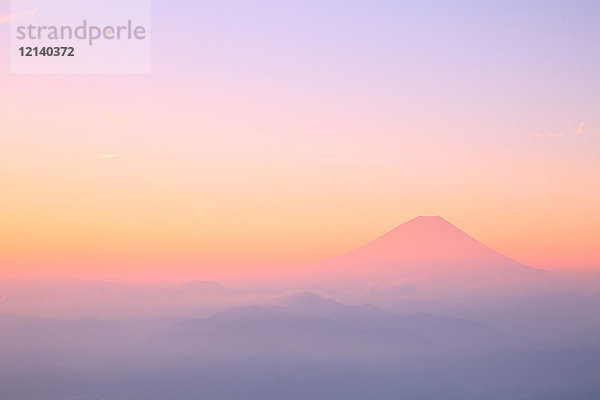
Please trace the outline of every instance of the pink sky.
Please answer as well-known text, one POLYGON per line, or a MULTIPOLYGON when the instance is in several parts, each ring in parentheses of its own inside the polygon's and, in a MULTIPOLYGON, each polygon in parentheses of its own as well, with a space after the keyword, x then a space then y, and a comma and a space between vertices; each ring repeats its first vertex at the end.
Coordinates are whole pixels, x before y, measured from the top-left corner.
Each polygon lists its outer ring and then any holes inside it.
MULTIPOLYGON (((600 269, 600 130, 598 86, 597 24, 587 25, 586 3, 564 11, 550 7, 539 12, 524 6, 522 13, 501 14, 492 6, 480 6, 467 15, 455 10, 451 22, 416 6, 404 11, 389 3, 379 9, 352 4, 341 14, 311 2, 301 7, 259 5, 243 14, 211 4, 195 26, 186 14, 159 4, 154 9, 152 74, 144 75, 10 75, 6 59, 0 60, 0 178, 1 182, 0 267, 3 275, 65 273, 86 277, 129 275, 144 271, 186 271, 209 275, 215 272, 302 264, 342 253, 361 245, 417 215, 441 215, 495 250, 534 267, 557 269, 600 269), (557 14, 581 24, 555 24, 557 14), (195 51, 183 51, 184 43, 193 43, 195 51)), ((8 52, 8 21, 0 22, 0 51, 8 52)), ((190 10, 201 6, 183 2, 190 10)), ((0 7, 0 17, 9 15, 0 7)))

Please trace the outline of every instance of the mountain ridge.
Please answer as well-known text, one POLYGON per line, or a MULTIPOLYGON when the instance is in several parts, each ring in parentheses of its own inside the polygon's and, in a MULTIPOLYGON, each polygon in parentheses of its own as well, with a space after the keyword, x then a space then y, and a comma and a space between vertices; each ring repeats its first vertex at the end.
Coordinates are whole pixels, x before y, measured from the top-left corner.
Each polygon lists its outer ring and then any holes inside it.
POLYGON ((505 276, 532 276, 546 271, 531 267, 508 257, 490 248, 440 216, 418 216, 377 237, 373 240, 355 249, 316 264, 314 270, 320 270, 326 273, 335 274, 341 277, 361 275, 370 276, 383 276, 407 279, 426 279, 442 277, 505 276))

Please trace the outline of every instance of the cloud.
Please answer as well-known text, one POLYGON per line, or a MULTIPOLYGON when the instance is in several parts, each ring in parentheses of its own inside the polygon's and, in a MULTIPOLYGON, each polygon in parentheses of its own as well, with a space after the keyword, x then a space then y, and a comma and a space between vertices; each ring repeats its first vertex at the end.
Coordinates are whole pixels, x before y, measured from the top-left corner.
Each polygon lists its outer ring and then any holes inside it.
MULTIPOLYGON (((535 137, 545 137, 543 136, 550 137, 564 137, 568 135, 564 133, 551 133, 547 134, 537 133, 533 133, 528 136, 535 137)), ((574 133, 579 134, 583 133, 585 124, 584 122, 580 122, 579 126, 578 127, 574 133)))
POLYGON ((128 114, 110 114, 105 116, 105 119, 109 121, 117 122, 130 121, 132 118, 132 116, 128 114))
POLYGON ((39 8, 34 8, 19 14, 16 14, 12 13, 5 16, 0 16, 0 25, 11 21, 18 18, 25 18, 29 17, 33 15, 39 11, 39 8))
POLYGON ((39 8, 35 8, 28 10, 24 12, 19 15, 21 17, 28 17, 32 15, 33 15, 39 11, 39 8))
POLYGON ((8 22, 14 19, 15 17, 15 15, 14 14, 10 14, 6 16, 0 16, 0 24, 3 24, 8 22))

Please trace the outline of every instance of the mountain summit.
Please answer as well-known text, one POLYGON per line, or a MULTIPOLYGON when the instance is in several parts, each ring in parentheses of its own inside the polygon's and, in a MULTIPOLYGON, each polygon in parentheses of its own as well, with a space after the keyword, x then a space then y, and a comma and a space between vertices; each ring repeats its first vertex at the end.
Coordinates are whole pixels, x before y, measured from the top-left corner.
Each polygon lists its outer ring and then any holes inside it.
POLYGON ((353 275, 383 276, 406 279, 426 279, 442 277, 483 277, 527 275, 541 271, 513 260, 491 249, 459 229, 440 216, 419 216, 401 225, 372 241, 346 254, 338 256, 319 264, 319 269, 344 276, 353 275))

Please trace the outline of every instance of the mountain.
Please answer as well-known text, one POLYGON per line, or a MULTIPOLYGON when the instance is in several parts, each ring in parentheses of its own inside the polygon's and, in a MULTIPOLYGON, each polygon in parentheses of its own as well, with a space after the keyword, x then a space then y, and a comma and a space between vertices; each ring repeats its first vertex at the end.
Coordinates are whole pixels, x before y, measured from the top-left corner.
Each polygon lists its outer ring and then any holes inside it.
POLYGON ((391 321, 397 319, 395 315, 382 310, 370 304, 366 304, 358 306, 354 306, 343 304, 331 298, 324 298, 314 292, 308 291, 298 291, 279 296, 262 307, 274 314, 298 317, 326 318, 331 319, 353 328, 376 328, 389 326, 391 321))
POLYGON ((443 343, 456 345, 460 343, 473 345, 477 343, 481 344, 487 341, 495 343, 506 342, 513 339, 483 324, 460 318, 453 318, 421 312, 400 315, 385 311, 371 304, 366 304, 358 306, 347 305, 330 298, 326 299, 313 292, 305 291, 300 291, 281 296, 268 304, 261 306, 272 313, 278 315, 291 317, 316 318, 329 319, 340 323, 349 328, 361 331, 368 337, 376 338, 379 342, 387 336, 386 342, 393 343, 402 337, 405 344, 413 334, 413 343, 417 337, 430 345, 443 343))
POLYGON ((539 275, 541 271, 511 259, 491 249, 459 229, 440 216, 420 216, 411 220, 370 242, 348 253, 322 262, 311 268, 311 272, 337 276, 343 279, 347 277, 361 277, 409 280, 417 280, 447 278, 462 278, 466 279, 507 277, 513 278, 539 275))
POLYGON ((512 346, 519 343, 513 338, 485 325, 467 320, 422 313, 398 315, 384 311, 372 305, 354 306, 343 304, 333 299, 325 299, 312 292, 297 292, 281 296, 264 304, 243 306, 225 310, 206 318, 181 322, 155 337, 156 343, 169 344, 196 351, 247 353, 284 353, 293 352, 306 353, 328 351, 357 351, 378 348, 382 351, 403 351, 421 348, 457 351, 466 348, 494 348, 500 345, 512 346))

